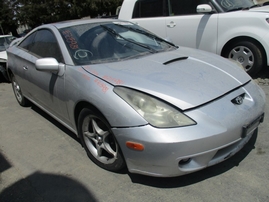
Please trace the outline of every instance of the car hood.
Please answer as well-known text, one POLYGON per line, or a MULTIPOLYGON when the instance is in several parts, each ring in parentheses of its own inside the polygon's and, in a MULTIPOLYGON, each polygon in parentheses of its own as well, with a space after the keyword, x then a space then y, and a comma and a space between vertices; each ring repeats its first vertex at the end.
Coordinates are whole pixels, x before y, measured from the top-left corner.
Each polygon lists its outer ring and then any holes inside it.
POLYGON ((87 66, 82 66, 86 71, 106 81, 115 86, 123 86, 142 91, 167 101, 183 110, 195 107, 211 101, 240 86, 247 82, 251 79, 240 67, 233 62, 216 55, 202 51, 186 48, 179 48, 179 50, 155 54, 137 59, 133 59, 119 62, 87 66))

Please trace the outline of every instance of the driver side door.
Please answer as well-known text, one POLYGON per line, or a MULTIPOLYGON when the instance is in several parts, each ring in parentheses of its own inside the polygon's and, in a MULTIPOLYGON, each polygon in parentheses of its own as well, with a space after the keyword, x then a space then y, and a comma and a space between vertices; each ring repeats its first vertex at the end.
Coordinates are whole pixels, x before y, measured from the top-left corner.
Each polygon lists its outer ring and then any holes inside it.
POLYGON ((32 100, 52 114, 64 119, 68 116, 67 113, 65 99, 65 73, 63 76, 59 76, 56 72, 44 71, 40 71, 36 69, 35 63, 37 59, 50 57, 56 59, 60 63, 64 63, 63 57, 60 48, 58 44, 57 39, 52 30, 46 29, 37 30, 31 46, 29 47, 28 54, 32 56, 28 58, 27 64, 24 66, 24 70, 27 82, 27 90, 29 93, 32 100))

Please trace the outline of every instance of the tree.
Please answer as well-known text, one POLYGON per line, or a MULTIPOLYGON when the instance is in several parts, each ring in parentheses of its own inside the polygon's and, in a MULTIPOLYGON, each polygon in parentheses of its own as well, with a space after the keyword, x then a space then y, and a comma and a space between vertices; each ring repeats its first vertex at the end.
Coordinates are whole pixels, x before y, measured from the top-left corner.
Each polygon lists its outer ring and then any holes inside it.
POLYGON ((87 16, 96 17, 97 15, 108 14, 115 14, 116 8, 121 4, 123 0, 83 0, 85 1, 77 0, 0 0, 1 9, 0 7, 1 20, 0 22, 5 33, 10 32, 15 36, 19 35, 15 32, 19 24, 28 26, 34 28, 40 25, 55 22, 82 18, 87 16))
POLYGON ((61 20, 64 18, 68 19, 72 18, 68 12, 69 8, 69 2, 62 0, 19 0, 21 5, 17 17, 21 24, 26 24, 31 27, 33 28, 42 24, 50 23, 53 22, 61 20))
POLYGON ((0 14, 1 18, 0 22, 1 28, 1 34, 7 34, 10 32, 11 32, 13 36, 18 36, 17 30, 18 24, 16 20, 16 16, 15 12, 16 12, 17 1, 15 0, 0 0, 1 9, 0 10, 0 14))

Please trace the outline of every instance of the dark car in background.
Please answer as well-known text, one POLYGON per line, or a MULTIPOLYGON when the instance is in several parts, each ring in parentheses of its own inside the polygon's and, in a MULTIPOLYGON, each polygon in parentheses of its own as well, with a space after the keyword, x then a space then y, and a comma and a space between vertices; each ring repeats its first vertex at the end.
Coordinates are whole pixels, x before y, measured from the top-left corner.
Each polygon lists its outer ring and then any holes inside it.
POLYGON ((6 71, 6 67, 7 55, 6 50, 10 45, 13 40, 17 38, 16 37, 9 35, 1 35, 0 38, 0 81, 4 80, 2 79, 7 79, 6 71))

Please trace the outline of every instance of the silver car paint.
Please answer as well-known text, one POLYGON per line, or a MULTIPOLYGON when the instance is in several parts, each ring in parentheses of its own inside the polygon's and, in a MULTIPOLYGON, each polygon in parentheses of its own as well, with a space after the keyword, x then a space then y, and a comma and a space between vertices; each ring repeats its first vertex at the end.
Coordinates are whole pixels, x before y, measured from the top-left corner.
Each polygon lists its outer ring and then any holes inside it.
POLYGON ((182 48, 181 50, 156 54, 136 60, 136 59, 121 62, 102 65, 95 65, 83 67, 89 72, 93 71, 98 73, 98 77, 107 78, 109 83, 109 78, 114 78, 115 81, 119 81, 125 86, 143 91, 160 98, 167 100, 174 105, 183 110, 197 106, 210 101, 228 92, 249 81, 251 78, 243 72, 236 66, 232 63, 222 58, 215 59, 215 55, 211 55, 201 51, 207 58, 206 60, 197 54, 188 58, 165 65, 162 64, 173 59, 185 56, 185 49, 182 48), (233 75, 237 72, 236 79, 233 75))
MULTIPOLYGON (((97 108, 107 119, 123 152, 128 168, 132 172, 141 173, 156 176, 176 176, 195 171, 224 160, 244 145, 251 136, 253 131, 248 134, 247 138, 241 138, 243 126, 249 124, 264 112, 265 95, 256 83, 242 70, 232 62, 209 53, 181 47, 178 51, 160 53, 132 60, 112 63, 86 66, 73 66, 72 61, 62 40, 56 30, 48 25, 55 34, 58 40, 66 61, 64 75, 59 77, 56 73, 37 71, 34 65, 38 58, 28 53, 22 53, 16 45, 8 50, 9 62, 8 68, 16 75, 25 96, 70 129, 77 134, 75 110, 78 105, 86 102, 97 108), (185 111, 187 115, 196 121, 197 125, 185 127, 165 129, 154 128, 150 125, 135 111, 113 91, 114 86, 124 86, 140 90, 162 99, 185 111), (141 152, 130 150, 125 145, 126 141, 134 141, 144 144, 145 150, 141 152), (230 101, 242 93, 246 93, 246 97, 242 105, 235 105, 230 101), (167 65, 162 64, 168 60, 186 55, 190 58, 167 65), (212 158, 221 149, 230 145, 231 149, 227 149, 227 153, 217 158, 212 158), (179 166, 179 160, 191 157, 190 164, 179 166), (181 79, 176 78, 183 75, 181 79), (186 110, 194 107, 198 108, 186 110), (29 59, 30 63, 25 60, 29 59)), ((61 24, 57 26, 65 26, 61 24)))
POLYGON ((145 174, 155 176, 177 176, 196 171, 208 166, 221 162, 232 155, 240 149, 248 142, 252 135, 253 131, 245 138, 241 138, 242 131, 242 127, 250 123, 262 113, 263 109, 264 97, 259 87, 252 81, 244 87, 237 90, 214 102, 199 108, 185 113, 187 115, 197 121, 198 125, 185 127, 169 129, 160 129, 148 126, 133 129, 126 128, 122 129, 118 128, 113 129, 124 153, 130 172, 145 174), (143 152, 132 151, 124 146, 126 141, 130 141, 139 142, 146 146, 143 152), (243 104, 237 106, 231 103, 230 100, 245 91, 248 95, 243 104), (191 160, 188 164, 179 165, 180 160, 190 158, 191 160))

